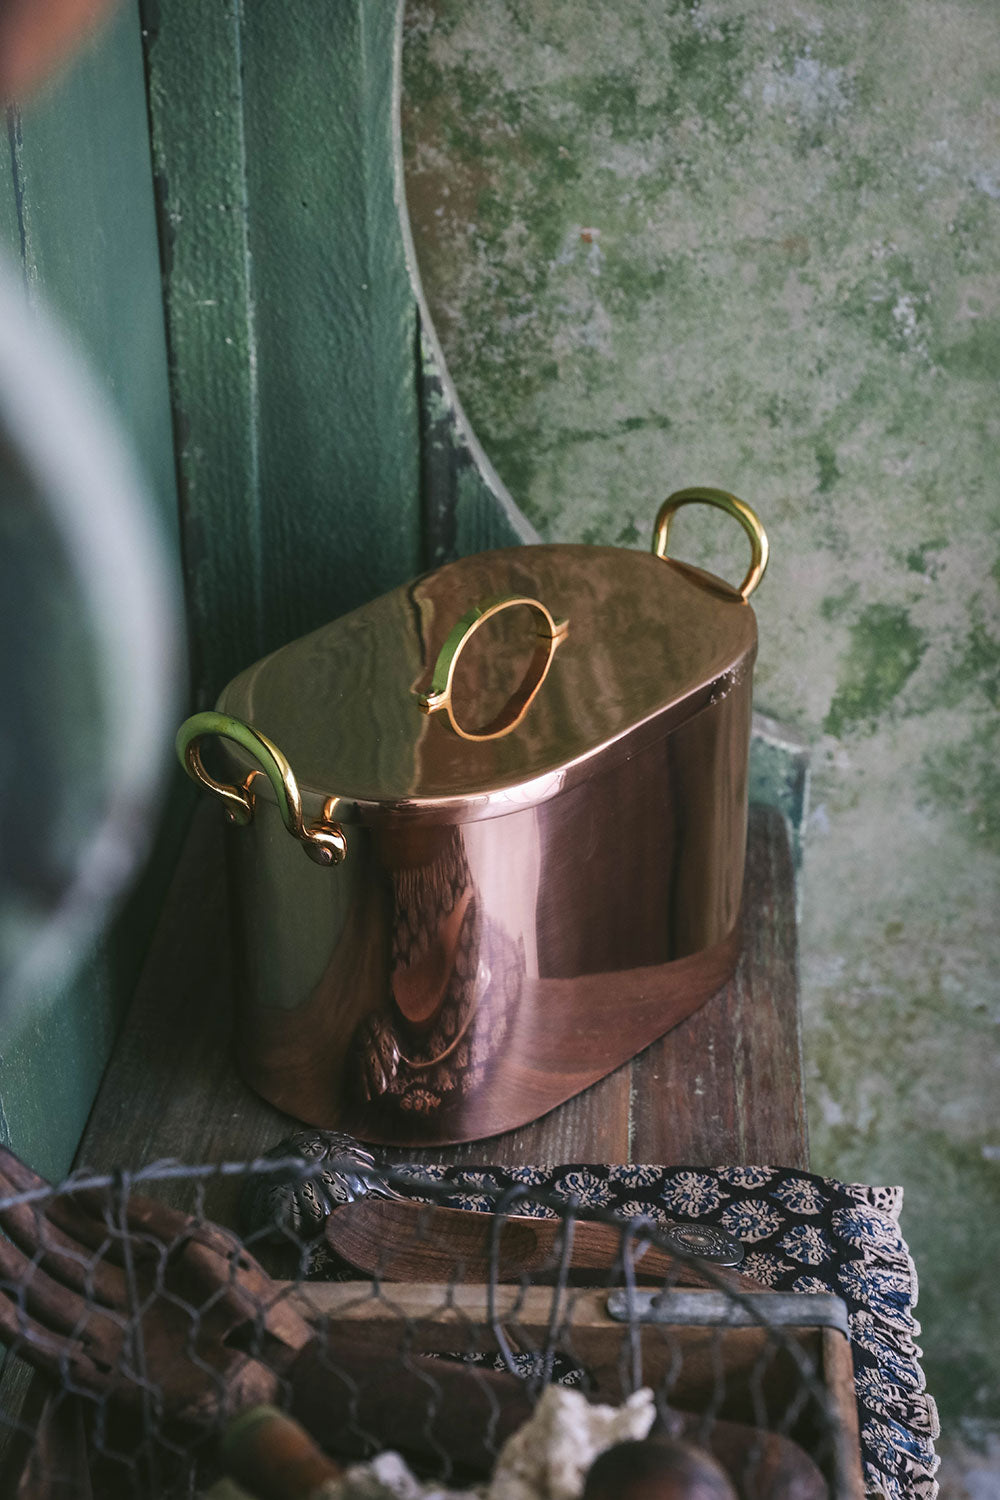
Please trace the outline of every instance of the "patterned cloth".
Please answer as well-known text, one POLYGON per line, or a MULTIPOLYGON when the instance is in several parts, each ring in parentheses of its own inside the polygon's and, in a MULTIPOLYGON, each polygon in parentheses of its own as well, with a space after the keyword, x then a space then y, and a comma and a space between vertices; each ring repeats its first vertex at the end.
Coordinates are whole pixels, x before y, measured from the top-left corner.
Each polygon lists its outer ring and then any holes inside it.
MULTIPOLYGON (((834 1292, 844 1300, 849 1316, 867 1493, 902 1500, 935 1500, 937 1459, 933 1442, 940 1433, 935 1403, 926 1390, 915 1339, 920 1330, 912 1312, 917 1299, 917 1274, 898 1224, 903 1189, 846 1184, 804 1172, 770 1167, 672 1168, 650 1165, 574 1165, 551 1168, 413 1167, 413 1175, 455 1184, 456 1195, 444 1201, 454 1207, 492 1209, 498 1191, 537 1186, 580 1207, 608 1209, 625 1218, 643 1215, 655 1221, 691 1221, 717 1225, 744 1243, 746 1255, 741 1269, 772 1289, 802 1292, 834 1292)), ((511 1212, 552 1216, 546 1206, 519 1197, 511 1212)))

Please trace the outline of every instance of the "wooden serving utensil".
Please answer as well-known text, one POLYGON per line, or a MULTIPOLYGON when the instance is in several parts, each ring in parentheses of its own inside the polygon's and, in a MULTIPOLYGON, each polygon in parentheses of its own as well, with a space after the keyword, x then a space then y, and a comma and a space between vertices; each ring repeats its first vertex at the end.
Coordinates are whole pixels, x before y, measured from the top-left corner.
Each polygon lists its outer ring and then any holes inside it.
MULTIPOLYGON (((555 1279, 560 1267, 566 1225, 563 1220, 511 1215, 498 1223, 495 1215, 410 1201, 362 1199, 340 1206, 327 1219, 323 1230, 329 1247, 351 1268, 390 1281, 432 1281, 489 1282, 495 1264, 497 1281, 512 1281, 528 1274, 538 1284, 555 1279)), ((651 1244, 639 1232, 631 1240, 636 1281, 650 1282, 754 1292, 767 1290, 761 1283, 731 1268, 715 1264, 707 1276, 697 1262, 673 1255, 651 1244)), ((609 1272, 621 1261, 626 1226, 577 1219, 572 1222, 572 1245, 568 1263, 574 1272, 609 1272)))

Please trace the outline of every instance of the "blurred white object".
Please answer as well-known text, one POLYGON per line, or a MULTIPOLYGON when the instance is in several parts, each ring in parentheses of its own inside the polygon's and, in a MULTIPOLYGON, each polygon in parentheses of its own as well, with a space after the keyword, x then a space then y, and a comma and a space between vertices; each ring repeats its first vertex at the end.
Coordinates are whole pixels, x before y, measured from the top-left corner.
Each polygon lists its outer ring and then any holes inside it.
POLYGON ((595 1458, 608 1448, 620 1442, 647 1437, 657 1414, 652 1390, 644 1387, 634 1392, 620 1407, 589 1403, 582 1391, 560 1385, 550 1385, 544 1390, 529 1422, 507 1440, 500 1452, 488 1495, 490 1500, 575 1500, 582 1492, 586 1476, 595 1458))
POLYGON ((0 861, 0 1015, 44 990, 51 992, 79 962, 149 845, 179 702, 180 588, 149 495, 93 377, 49 319, 27 304, 22 280, 0 263, 0 861))

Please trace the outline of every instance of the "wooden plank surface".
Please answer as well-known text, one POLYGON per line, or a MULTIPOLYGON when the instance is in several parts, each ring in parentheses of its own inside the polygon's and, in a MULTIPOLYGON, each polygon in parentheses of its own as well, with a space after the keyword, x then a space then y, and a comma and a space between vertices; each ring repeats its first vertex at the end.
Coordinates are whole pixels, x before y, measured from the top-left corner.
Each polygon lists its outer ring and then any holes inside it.
MULTIPOLYGON (((699 1012, 623 1068, 534 1124, 498 1137, 444 1149, 399 1152, 407 1158, 496 1163, 639 1160, 692 1165, 757 1162, 807 1166, 795 971, 794 893, 785 823, 773 809, 752 809, 745 906, 746 947, 734 979, 699 1012)), ((166 1156, 191 1163, 247 1160, 283 1139, 297 1124, 256 1096, 237 1076, 230 1055, 232 1001, 223 830, 216 808, 205 803, 199 810, 134 1003, 84 1136, 78 1160, 93 1168, 137 1167, 166 1156)), ((238 1184, 215 1179, 205 1194, 209 1212, 233 1223, 238 1184)))
POLYGON ((630 1069, 633 1151, 641 1145, 652 1161, 730 1162, 808 1167, 808 1144, 803 1085, 792 858, 783 820, 773 809, 753 809, 745 881, 743 955, 732 981, 688 1021, 644 1052, 630 1069))
MULTIPOLYGON (((808 1167, 797 983, 793 870, 784 820, 772 808, 752 808, 744 900, 744 950, 733 979, 701 1009, 626 1065, 539 1121, 491 1140, 448 1148, 448 1160, 504 1164, 581 1160, 608 1162, 639 1161, 697 1165, 768 1163, 808 1167)), ((441 1151, 410 1152, 416 1160, 441 1160, 441 1151)))
POLYGON ((421 566, 417 311, 403 250, 395 181, 396 5, 352 0, 262 0, 255 5, 207 6, 195 0, 165 6, 142 0, 150 111, 161 229, 196 702, 207 705, 234 673, 268 651, 413 576, 421 566))

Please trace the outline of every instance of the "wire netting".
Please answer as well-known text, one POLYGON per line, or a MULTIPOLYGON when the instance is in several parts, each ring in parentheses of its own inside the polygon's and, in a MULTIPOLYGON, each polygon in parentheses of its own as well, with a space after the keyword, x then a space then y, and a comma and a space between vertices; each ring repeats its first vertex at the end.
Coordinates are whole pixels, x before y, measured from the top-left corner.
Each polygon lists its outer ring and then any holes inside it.
POLYGON ((291 1411, 327 1452, 346 1464, 395 1448, 417 1474, 457 1486, 487 1481, 498 1452, 552 1383, 572 1386, 593 1403, 618 1404, 643 1387, 652 1390, 656 1432, 690 1441, 714 1455, 745 1500, 781 1494, 782 1463, 800 1453, 820 1470, 821 1493, 844 1494, 842 1421, 825 1375, 809 1296, 749 1292, 721 1265, 682 1253, 664 1226, 574 1204, 536 1186, 502 1191, 480 1182, 456 1210, 457 1188, 408 1169, 381 1169, 365 1152, 322 1160, 297 1155, 197 1166, 158 1162, 133 1172, 79 1173, 51 1188, 8 1157, 0 1188, 0 1337, 6 1347, 0 1415, 6 1494, 34 1496, 180 1497, 203 1494, 220 1474, 219 1439, 235 1413, 263 1401, 291 1411))

